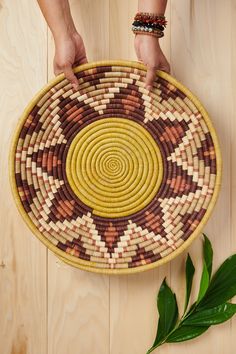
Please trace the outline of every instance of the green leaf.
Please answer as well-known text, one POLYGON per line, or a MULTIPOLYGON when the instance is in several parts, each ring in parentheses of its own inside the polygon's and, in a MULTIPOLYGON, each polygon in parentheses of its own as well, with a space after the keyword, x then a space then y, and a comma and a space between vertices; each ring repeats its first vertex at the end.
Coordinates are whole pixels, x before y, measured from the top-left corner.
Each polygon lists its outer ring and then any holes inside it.
POLYGON ((189 254, 188 254, 186 262, 185 272, 186 280, 186 292, 185 303, 184 312, 185 312, 188 306, 190 296, 192 287, 193 275, 194 277, 195 269, 192 260, 189 254))
POLYGON ((231 318, 236 312, 236 304, 226 303, 224 304, 223 304, 213 308, 200 311, 197 311, 192 314, 185 320, 184 319, 183 325, 194 326, 206 326, 219 324, 224 322, 231 318))
POLYGON ((200 301, 204 296, 208 288, 209 284, 209 275, 205 261, 204 261, 202 274, 200 283, 200 287, 198 296, 197 303, 201 302, 200 301))
POLYGON ((211 277, 212 269, 213 251, 211 243, 207 236, 203 233, 204 237, 204 245, 203 250, 204 254, 204 258, 208 272, 209 276, 209 280, 211 277))
POLYGON ((180 342, 189 340, 201 335, 203 333, 210 327, 208 326, 183 326, 178 328, 167 338, 166 342, 172 343, 175 342, 180 342))
POLYGON ((225 260, 223 264, 222 264, 214 275, 211 281, 207 291, 204 297, 198 305, 198 309, 215 307, 224 303, 236 295, 236 253, 225 260))
POLYGON ((200 283, 200 287, 197 302, 197 304, 201 301, 205 294, 208 288, 210 281, 212 270, 212 266, 213 252, 212 247, 210 241, 204 233, 203 255, 204 257, 203 265, 203 269, 200 283))
POLYGON ((165 339, 168 334, 174 327, 177 321, 178 317, 178 308, 175 294, 172 291, 172 290, 167 286, 165 278, 161 286, 158 294, 157 303, 159 314, 159 319, 157 333, 156 338, 152 347, 153 349, 165 339))

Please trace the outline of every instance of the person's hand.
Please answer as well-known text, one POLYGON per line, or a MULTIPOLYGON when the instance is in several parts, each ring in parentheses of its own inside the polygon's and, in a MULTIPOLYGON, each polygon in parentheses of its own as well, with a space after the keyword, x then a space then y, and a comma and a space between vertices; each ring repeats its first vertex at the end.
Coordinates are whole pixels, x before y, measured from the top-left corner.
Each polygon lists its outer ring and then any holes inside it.
POLYGON ((153 84, 156 78, 156 69, 161 70, 170 73, 170 66, 160 47, 159 39, 153 36, 145 34, 135 34, 134 45, 137 57, 139 61, 143 62, 147 67, 147 71, 145 83, 145 87, 149 90, 153 87, 153 84))
POLYGON ((54 74, 59 75, 60 73, 64 73, 66 78, 71 82, 72 86, 76 89, 78 88, 78 81, 74 73, 72 67, 78 65, 83 64, 88 62, 85 48, 83 40, 79 33, 74 33, 73 35, 67 36, 55 40, 55 54, 53 63, 54 69, 54 74))

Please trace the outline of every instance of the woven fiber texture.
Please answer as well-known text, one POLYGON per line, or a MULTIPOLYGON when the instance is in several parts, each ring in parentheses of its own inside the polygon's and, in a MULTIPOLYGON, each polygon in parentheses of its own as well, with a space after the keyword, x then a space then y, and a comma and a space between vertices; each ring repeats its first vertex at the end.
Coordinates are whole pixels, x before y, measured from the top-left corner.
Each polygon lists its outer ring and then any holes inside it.
POLYGON ((25 110, 14 132, 9 154, 10 180, 16 205, 27 224, 36 236, 52 251, 64 261, 76 267, 91 271, 112 274, 132 273, 149 269, 167 262, 182 252, 200 232, 208 219, 218 196, 221 182, 221 155, 217 136, 207 113, 195 96, 173 77, 158 70, 154 87, 150 92, 144 88, 146 68, 143 64, 133 61, 118 60, 87 63, 74 69, 79 82, 79 89, 75 91, 63 74, 53 80, 37 94, 25 110))

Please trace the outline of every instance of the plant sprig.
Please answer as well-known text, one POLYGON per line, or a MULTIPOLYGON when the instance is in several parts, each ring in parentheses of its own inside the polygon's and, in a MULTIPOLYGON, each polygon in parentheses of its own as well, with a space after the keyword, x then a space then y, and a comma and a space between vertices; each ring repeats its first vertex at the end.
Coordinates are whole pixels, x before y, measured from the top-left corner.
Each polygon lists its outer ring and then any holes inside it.
POLYGON ((159 318, 156 337, 152 346, 147 352, 148 354, 161 345, 167 343, 181 342, 195 338, 207 331, 210 326, 222 323, 230 319, 236 312, 236 304, 228 302, 232 297, 236 295, 236 253, 225 260, 212 277, 211 276, 212 272, 213 252, 211 243, 207 236, 203 234, 204 238, 203 249, 203 267, 197 300, 189 307, 189 302, 195 270, 192 260, 188 253, 185 266, 186 288, 184 311, 183 315, 179 317, 178 307, 175 295, 167 284, 165 278, 162 283, 157 298, 157 306, 159 314, 159 318))

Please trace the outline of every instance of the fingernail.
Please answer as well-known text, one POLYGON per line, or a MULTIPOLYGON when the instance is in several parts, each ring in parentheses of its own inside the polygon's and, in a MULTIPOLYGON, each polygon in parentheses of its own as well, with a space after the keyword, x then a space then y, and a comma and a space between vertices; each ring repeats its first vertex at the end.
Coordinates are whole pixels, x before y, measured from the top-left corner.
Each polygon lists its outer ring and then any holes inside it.
POLYGON ((149 85, 145 88, 148 88, 146 89, 150 91, 152 88, 153 87, 149 85))
POLYGON ((74 84, 72 84, 72 86, 76 91, 78 89, 78 85, 74 84))

